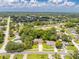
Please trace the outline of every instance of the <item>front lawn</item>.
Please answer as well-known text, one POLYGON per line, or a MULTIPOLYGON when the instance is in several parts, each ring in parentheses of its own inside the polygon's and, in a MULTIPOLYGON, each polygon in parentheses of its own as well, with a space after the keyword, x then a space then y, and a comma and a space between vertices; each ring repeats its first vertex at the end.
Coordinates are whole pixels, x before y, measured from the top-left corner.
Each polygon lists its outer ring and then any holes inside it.
POLYGON ((43 43, 43 48, 48 49, 53 49, 53 46, 50 46, 45 43, 43 43))
POLYGON ((65 59, 73 59, 68 55, 67 56, 66 54, 65 59))
POLYGON ((54 51, 54 47, 52 46, 50 46, 45 43, 43 43, 43 50, 46 51, 54 51))
POLYGON ((38 45, 37 44, 33 44, 32 49, 28 49, 25 51, 38 51, 38 45))
POLYGON ((58 52, 62 51, 62 49, 58 49, 57 48, 58 52))
POLYGON ((32 47, 32 49, 34 49, 38 48, 38 45, 36 44, 35 43, 32 47))
POLYGON ((10 55, 2 55, 1 53, 0 58, 1 59, 9 59, 10 57, 10 55))
POLYGON ((67 46, 67 50, 77 51, 76 50, 78 49, 74 46, 67 46))
POLYGON ((27 59, 48 59, 48 55, 46 54, 29 54, 27 57, 27 59))
POLYGON ((14 59, 23 59, 23 55, 22 54, 18 54, 14 56, 14 59))
POLYGON ((45 51, 49 51, 47 52, 51 51, 49 52, 54 52, 54 49, 43 49, 45 51))

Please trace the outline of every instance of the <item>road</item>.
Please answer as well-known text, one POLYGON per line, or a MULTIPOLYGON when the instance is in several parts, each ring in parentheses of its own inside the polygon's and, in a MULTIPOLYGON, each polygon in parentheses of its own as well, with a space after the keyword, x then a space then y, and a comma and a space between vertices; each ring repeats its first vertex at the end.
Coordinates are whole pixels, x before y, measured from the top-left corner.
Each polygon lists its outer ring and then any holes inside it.
POLYGON ((45 51, 41 52, 37 51, 22 51, 24 52, 20 52, 10 53, 0 53, 3 54, 55 54, 55 52, 49 52, 45 51))
POLYGON ((5 33, 4 41, 3 45, 1 49, 5 51, 5 48, 8 42, 9 35, 9 31, 10 21, 10 16, 7 20, 7 25, 5 33))

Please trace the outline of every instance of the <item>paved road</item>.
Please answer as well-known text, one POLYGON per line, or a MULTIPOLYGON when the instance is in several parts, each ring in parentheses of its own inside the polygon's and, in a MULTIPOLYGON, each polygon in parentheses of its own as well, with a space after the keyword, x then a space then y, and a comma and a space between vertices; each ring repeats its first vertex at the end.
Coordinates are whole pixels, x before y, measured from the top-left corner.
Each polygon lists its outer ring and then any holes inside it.
POLYGON ((7 20, 7 25, 5 34, 4 41, 3 45, 1 49, 4 50, 5 50, 5 46, 6 46, 8 42, 9 32, 10 20, 10 16, 7 20))
POLYGON ((42 52, 36 51, 38 52, 34 51, 23 51, 25 52, 21 52, 9 53, 0 53, 3 54, 55 54, 55 52, 42 52))

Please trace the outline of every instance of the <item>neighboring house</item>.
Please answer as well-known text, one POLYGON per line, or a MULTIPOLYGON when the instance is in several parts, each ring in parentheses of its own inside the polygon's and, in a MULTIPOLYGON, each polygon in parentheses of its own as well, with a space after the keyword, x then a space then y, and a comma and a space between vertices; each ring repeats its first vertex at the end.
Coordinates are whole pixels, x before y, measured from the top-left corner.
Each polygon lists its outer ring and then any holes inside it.
POLYGON ((54 41, 46 41, 46 44, 50 46, 53 46, 54 45, 54 41))

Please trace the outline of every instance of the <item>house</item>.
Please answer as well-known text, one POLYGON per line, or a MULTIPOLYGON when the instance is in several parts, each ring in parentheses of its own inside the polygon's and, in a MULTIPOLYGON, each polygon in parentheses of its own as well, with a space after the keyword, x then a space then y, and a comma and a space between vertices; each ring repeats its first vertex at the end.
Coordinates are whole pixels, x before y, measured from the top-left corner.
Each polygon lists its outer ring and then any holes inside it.
POLYGON ((50 46, 53 46, 54 45, 54 41, 46 41, 46 44, 50 46))
POLYGON ((44 41, 41 39, 34 39, 33 42, 36 43, 42 43, 44 41))

